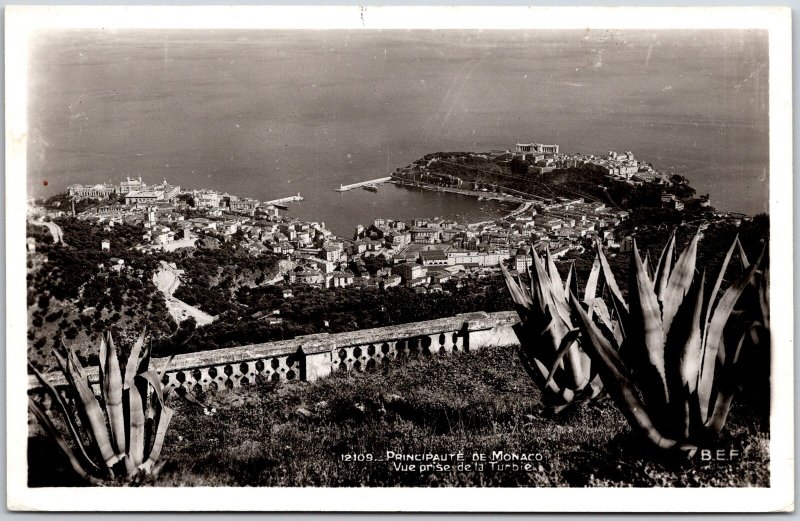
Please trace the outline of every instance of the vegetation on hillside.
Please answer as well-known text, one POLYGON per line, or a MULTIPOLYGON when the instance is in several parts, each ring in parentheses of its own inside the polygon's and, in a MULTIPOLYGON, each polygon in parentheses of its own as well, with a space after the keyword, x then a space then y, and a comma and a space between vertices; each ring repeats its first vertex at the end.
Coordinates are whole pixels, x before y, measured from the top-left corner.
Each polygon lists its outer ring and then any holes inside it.
POLYGON ((37 252, 29 257, 28 286, 28 318, 29 359, 41 370, 54 370, 56 362, 52 355, 52 348, 58 345, 62 335, 76 346, 79 356, 94 366, 97 360, 91 346, 96 345, 103 331, 110 330, 117 336, 130 337, 146 326, 156 339, 172 334, 177 327, 169 318, 163 297, 152 284, 152 274, 157 265, 157 259, 129 248, 140 233, 134 226, 116 226, 113 232, 72 218, 57 220, 62 229, 67 246, 60 244, 54 245, 48 235, 40 233, 33 235, 37 240, 37 252), (112 269, 114 258, 124 259, 124 268, 118 271, 112 269), (101 251, 100 242, 108 238, 112 244, 111 250, 101 251))
POLYGON ((276 275, 279 257, 267 253, 255 258, 237 246, 235 240, 213 248, 199 248, 195 250, 182 252, 169 257, 179 269, 185 270, 180 284, 174 296, 213 315, 218 315, 234 311, 241 311, 235 300, 235 295, 240 289, 261 286, 276 275))
POLYGON ((500 278, 496 277, 467 279, 461 288, 450 282, 443 284, 443 291, 423 294, 406 287, 376 288, 319 288, 305 285, 241 287, 233 300, 228 303, 229 308, 214 323, 195 329, 192 323, 180 326, 187 332, 172 339, 165 339, 158 347, 158 352, 164 355, 179 352, 188 352, 287 339, 302 335, 327 332, 336 333, 446 317, 474 311, 498 311, 511 309, 511 301, 501 285, 500 278), (253 317, 258 312, 283 319, 280 324, 268 324, 261 316, 253 317), (194 335, 183 345, 177 346, 190 330, 194 335), (291 288, 292 297, 284 298, 284 291, 291 288))

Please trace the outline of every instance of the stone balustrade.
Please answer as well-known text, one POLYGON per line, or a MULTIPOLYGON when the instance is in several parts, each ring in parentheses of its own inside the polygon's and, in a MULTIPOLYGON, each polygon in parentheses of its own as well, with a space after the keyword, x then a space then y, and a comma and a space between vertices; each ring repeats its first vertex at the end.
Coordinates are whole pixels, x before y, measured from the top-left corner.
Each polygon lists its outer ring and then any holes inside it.
MULTIPOLYGON (((254 383, 256 379, 313 381, 330 375, 336 371, 367 371, 409 356, 432 355, 477 350, 485 347, 511 345, 519 343, 512 327, 518 320, 517 312, 476 312, 435 320, 368 329, 345 333, 307 335, 288 340, 176 355, 169 364, 162 379, 166 387, 214 389, 231 388, 254 383)), ((48 380, 57 386, 67 385, 61 373, 47 374, 48 380)), ((151 368, 161 371, 167 362, 166 358, 151 360, 151 368)), ((98 382, 98 367, 90 367, 87 371, 90 382, 98 382)), ((34 393, 41 389, 34 376, 29 376, 29 390, 34 393)))

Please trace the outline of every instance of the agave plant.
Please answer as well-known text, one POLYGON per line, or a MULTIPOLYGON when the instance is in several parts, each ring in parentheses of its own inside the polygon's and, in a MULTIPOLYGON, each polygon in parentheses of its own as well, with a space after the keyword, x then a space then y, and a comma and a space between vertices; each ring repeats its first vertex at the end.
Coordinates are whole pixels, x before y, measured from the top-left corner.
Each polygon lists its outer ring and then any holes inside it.
MULTIPOLYGON (((577 342, 578 332, 573 323, 567 297, 571 291, 578 292, 574 266, 571 266, 565 282, 561 278, 548 248, 543 259, 531 249, 530 290, 522 281, 518 281, 501 265, 505 280, 521 321, 513 327, 520 342, 519 354, 524 368, 543 393, 543 402, 557 412, 576 402, 597 396, 602 391, 602 383, 588 356, 582 350, 577 342)), ((596 259, 586 285, 584 301, 604 319, 610 319, 604 301, 595 297, 600 269, 599 259, 596 259)))
POLYGON ((679 450, 690 456, 700 447, 714 440, 724 425, 740 378, 742 341, 726 346, 723 331, 742 292, 754 277, 755 265, 749 267, 722 292, 721 287, 732 255, 739 242, 737 238, 728 250, 709 297, 705 298, 705 274, 696 274, 697 247, 700 236, 699 230, 673 265, 672 259, 675 242, 674 233, 663 250, 656 269, 652 276, 642 260, 635 241, 631 258, 629 302, 625 301, 618 290, 599 243, 597 250, 602 261, 620 328, 613 330, 593 319, 575 295, 571 294, 570 305, 581 331, 581 345, 598 369, 606 388, 637 434, 660 449, 679 450))
MULTIPOLYGON (((769 259, 766 243, 761 258, 750 284, 745 290, 735 311, 739 325, 735 333, 745 338, 740 338, 752 354, 746 362, 751 376, 743 382, 743 388, 748 392, 744 397, 757 413, 761 431, 769 431, 770 394, 771 338, 769 300, 769 259)), ((750 263, 740 243, 739 246, 739 257, 742 271, 746 270, 750 267, 750 263)))
POLYGON ((62 352, 54 348, 55 355, 68 384, 70 400, 65 400, 61 393, 29 362, 30 368, 52 399, 52 408, 58 411, 68 432, 66 438, 40 403, 29 397, 29 409, 67 457, 73 470, 88 483, 97 484, 116 479, 138 480, 156 470, 165 435, 174 410, 165 405, 161 374, 149 369, 150 351, 145 345, 144 331, 133 345, 123 371, 111 334, 107 333, 101 340, 99 351, 100 400, 93 390, 86 373, 74 349, 62 344, 62 352))

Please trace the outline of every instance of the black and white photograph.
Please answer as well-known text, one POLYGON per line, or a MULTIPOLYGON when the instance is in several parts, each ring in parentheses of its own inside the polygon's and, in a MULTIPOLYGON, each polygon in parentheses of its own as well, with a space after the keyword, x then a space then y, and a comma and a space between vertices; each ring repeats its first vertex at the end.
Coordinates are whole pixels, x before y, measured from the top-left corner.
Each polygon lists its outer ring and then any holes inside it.
POLYGON ((791 14, 787 8, 265 7, 182 7, 18 7, 6 9, 6 273, 8 508, 14 510, 541 511, 789 511, 794 509, 791 14))

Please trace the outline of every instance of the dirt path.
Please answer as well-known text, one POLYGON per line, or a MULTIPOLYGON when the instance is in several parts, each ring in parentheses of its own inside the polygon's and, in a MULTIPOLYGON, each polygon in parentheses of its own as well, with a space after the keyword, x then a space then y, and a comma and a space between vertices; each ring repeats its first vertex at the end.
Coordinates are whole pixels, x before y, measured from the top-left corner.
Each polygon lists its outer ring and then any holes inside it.
POLYGON ((39 221, 34 221, 34 224, 47 227, 49 231, 53 238, 54 244, 63 243, 66 247, 66 244, 63 240, 63 234, 60 226, 52 222, 41 220, 37 220, 39 221))
POLYGON ((174 297, 173 295, 180 283, 179 276, 183 270, 177 270, 162 260, 159 270, 153 276, 153 282, 156 286, 164 295, 168 310, 173 319, 178 323, 180 323, 190 317, 194 318, 198 326, 203 326, 209 324, 217 318, 209 314, 174 297))

